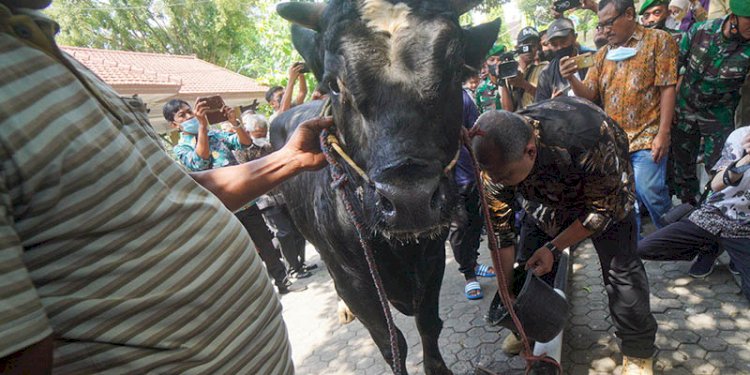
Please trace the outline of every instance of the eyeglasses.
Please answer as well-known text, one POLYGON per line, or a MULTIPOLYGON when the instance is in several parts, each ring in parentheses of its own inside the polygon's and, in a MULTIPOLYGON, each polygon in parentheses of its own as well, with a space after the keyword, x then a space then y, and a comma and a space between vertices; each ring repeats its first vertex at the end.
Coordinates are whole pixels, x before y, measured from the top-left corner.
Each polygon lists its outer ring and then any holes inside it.
POLYGON ((604 30, 611 30, 612 27, 615 21, 624 15, 625 15, 625 12, 621 12, 616 16, 609 20, 608 21, 599 23, 596 27, 596 30, 600 32, 604 30))

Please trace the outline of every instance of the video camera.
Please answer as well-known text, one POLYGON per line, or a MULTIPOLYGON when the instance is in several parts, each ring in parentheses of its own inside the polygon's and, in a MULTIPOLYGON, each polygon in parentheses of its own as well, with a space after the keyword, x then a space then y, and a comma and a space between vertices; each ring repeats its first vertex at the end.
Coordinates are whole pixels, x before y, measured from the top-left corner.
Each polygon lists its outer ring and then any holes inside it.
POLYGON ((515 59, 516 51, 511 51, 499 55, 500 63, 492 67, 489 72, 491 74, 497 78, 506 79, 515 77, 518 73, 519 64, 515 59))
POLYGON ((574 8, 578 8, 581 7, 581 0, 557 0, 553 2, 553 6, 556 12, 561 13, 574 8))

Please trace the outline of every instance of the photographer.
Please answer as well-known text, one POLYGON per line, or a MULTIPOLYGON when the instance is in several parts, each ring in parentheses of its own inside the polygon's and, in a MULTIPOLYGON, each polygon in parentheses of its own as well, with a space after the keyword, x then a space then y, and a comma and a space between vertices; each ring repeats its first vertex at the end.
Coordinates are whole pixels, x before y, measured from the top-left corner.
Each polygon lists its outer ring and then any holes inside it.
POLYGON ((505 46, 496 44, 491 49, 486 58, 485 64, 487 68, 488 73, 478 87, 476 91, 476 103, 480 113, 490 110, 494 110, 502 108, 498 84, 502 82, 497 75, 498 68, 505 54, 505 46))
POLYGON ((702 206, 681 220, 653 233, 640 242, 638 252, 642 259, 665 261, 670 260, 692 260, 696 255, 708 259, 709 268, 707 274, 713 269, 713 264, 717 256, 725 249, 731 258, 730 269, 740 273, 742 281, 741 286, 743 294, 750 300, 750 171, 750 127, 742 127, 731 133, 724 146, 723 156, 713 168, 716 174, 711 183, 711 188, 714 192, 702 206))
POLYGON ((541 39, 539 34, 535 28, 531 27, 526 27, 520 31, 517 38, 518 70, 518 75, 507 79, 507 83, 512 87, 512 93, 506 84, 501 89, 501 93, 503 109, 510 111, 522 109, 533 103, 535 99, 536 89, 541 72, 547 67, 548 62, 539 60, 539 54, 541 47, 541 39))
MULTIPOLYGON (((537 102, 555 97, 561 95, 575 96, 570 89, 569 81, 559 72, 560 60, 564 57, 571 57, 578 56, 579 50, 577 39, 573 22, 566 18, 561 18, 553 21, 547 31, 547 39, 554 56, 548 67, 541 72, 536 90, 535 101, 537 102)), ((588 68, 582 68, 576 74, 579 79, 585 78, 588 68)))
POLYGON ((269 119, 270 123, 279 114, 297 105, 304 103, 308 90, 305 75, 307 68, 305 64, 301 62, 296 62, 289 68, 287 85, 285 90, 280 86, 271 87, 265 94, 265 98, 268 103, 273 108, 274 112, 269 119), (294 101, 292 99, 294 88, 297 81, 299 81, 299 91, 294 101))

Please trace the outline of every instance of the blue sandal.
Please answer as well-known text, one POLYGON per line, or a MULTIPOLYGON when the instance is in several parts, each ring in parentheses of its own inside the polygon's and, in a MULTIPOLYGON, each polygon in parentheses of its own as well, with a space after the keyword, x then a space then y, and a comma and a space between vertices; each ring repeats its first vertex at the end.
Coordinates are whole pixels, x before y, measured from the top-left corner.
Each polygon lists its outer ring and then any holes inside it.
POLYGON ((481 299, 483 298, 483 294, 481 289, 481 285, 476 281, 471 281, 473 282, 468 282, 465 286, 465 295, 467 299, 472 300, 476 300, 481 299), (474 291, 478 291, 478 293, 474 294, 469 293, 474 291))
POLYGON ((476 268, 475 269, 475 274, 480 277, 494 277, 497 275, 489 269, 491 267, 483 264, 477 264, 476 268))

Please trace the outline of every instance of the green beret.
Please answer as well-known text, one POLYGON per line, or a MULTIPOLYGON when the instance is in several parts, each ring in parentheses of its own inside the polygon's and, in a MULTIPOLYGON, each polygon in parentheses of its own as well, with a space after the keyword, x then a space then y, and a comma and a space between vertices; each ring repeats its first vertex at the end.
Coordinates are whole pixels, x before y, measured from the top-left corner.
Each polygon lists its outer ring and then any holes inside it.
POLYGON ((669 5, 669 1, 667 0, 645 0, 642 5, 639 11, 639 15, 643 15, 644 12, 649 8, 653 6, 662 5, 669 5))
POLYGON ((505 52, 506 48, 504 45, 499 44, 495 44, 490 50, 485 58, 489 58, 491 56, 499 55, 505 52))
POLYGON ((730 0, 729 6, 732 13, 738 16, 743 17, 750 17, 750 1, 746 0, 730 0))

